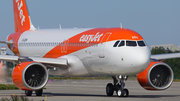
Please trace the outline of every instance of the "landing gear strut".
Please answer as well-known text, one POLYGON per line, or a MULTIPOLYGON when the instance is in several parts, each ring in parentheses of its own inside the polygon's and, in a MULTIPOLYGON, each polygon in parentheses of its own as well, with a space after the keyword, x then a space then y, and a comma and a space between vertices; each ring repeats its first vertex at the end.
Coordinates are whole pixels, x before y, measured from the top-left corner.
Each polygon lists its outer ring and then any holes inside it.
POLYGON ((120 75, 118 76, 112 76, 114 82, 114 86, 112 83, 108 83, 106 87, 106 92, 107 96, 112 96, 114 92, 115 90, 117 95, 119 97, 128 97, 129 96, 129 92, 128 89, 123 88, 125 87, 125 85, 124 80, 128 80, 126 79, 129 77, 120 75))

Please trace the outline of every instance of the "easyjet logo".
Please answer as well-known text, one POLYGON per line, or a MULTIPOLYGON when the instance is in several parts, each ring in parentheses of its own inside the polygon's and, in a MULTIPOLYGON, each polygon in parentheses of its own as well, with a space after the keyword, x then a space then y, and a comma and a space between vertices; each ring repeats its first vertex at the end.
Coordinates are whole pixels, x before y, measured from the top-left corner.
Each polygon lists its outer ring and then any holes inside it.
POLYGON ((19 17, 21 21, 21 25, 23 26, 23 24, 25 21, 25 16, 24 16, 22 8, 23 4, 22 0, 16 0, 17 7, 19 12, 19 17))
POLYGON ((91 42, 96 42, 100 41, 101 36, 103 36, 103 33, 101 34, 100 35, 98 31, 96 35, 82 35, 79 40, 81 42, 88 42, 86 43, 91 42))

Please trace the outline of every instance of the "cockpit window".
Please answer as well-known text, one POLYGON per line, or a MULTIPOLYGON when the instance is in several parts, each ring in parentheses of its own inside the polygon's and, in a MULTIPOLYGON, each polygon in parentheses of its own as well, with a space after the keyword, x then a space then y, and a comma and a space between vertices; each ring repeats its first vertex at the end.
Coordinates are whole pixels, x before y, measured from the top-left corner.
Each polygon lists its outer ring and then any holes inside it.
POLYGON ((137 46, 136 41, 126 41, 126 46, 137 46))
POLYGON ((141 41, 117 40, 114 44, 113 47, 121 47, 121 46, 125 46, 126 43, 126 46, 131 46, 131 47, 140 46, 140 47, 143 47, 146 46, 145 42, 142 39, 141 41), (125 42, 127 42, 125 43, 125 42))
POLYGON ((125 46, 124 41, 120 41, 122 42, 117 46, 119 47, 124 46, 124 44, 125 46))
POLYGON ((144 42, 145 41, 137 41, 139 46, 146 46, 144 42))
POLYGON ((117 47, 117 45, 118 45, 120 41, 116 41, 113 47, 117 47))

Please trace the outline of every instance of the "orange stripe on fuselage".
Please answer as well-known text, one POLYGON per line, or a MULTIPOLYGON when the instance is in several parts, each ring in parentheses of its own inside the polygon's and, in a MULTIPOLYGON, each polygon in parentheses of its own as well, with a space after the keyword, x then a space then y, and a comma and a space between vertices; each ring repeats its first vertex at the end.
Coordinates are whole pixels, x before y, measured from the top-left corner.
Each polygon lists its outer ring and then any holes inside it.
POLYGON ((128 40, 143 40, 143 38, 136 32, 128 29, 116 28, 97 28, 93 29, 83 32, 72 37, 63 42, 62 43, 51 50, 43 57, 48 58, 57 58, 61 56, 69 54, 80 50, 97 44, 106 42, 116 40, 123 40, 121 39, 128 40), (112 34, 109 36, 106 35, 110 33, 112 34))

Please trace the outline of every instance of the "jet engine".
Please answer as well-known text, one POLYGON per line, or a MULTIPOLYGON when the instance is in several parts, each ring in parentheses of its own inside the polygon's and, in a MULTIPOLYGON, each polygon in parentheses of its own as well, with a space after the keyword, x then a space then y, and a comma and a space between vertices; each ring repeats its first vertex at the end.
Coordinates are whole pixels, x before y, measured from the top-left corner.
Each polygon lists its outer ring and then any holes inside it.
POLYGON ((144 89, 149 90, 162 90, 166 89, 171 86, 171 85, 173 81, 174 75, 172 70, 170 66, 162 62, 158 61, 156 62, 151 62, 148 67, 147 69, 146 69, 142 72, 138 74, 137 73, 137 78, 139 83, 144 89))
POLYGON ((43 88, 46 84, 48 80, 48 72, 46 68, 43 64, 36 62, 32 61, 30 62, 23 62, 17 65, 14 69, 12 74, 12 78, 14 83, 19 89, 24 90, 38 90, 43 88))

